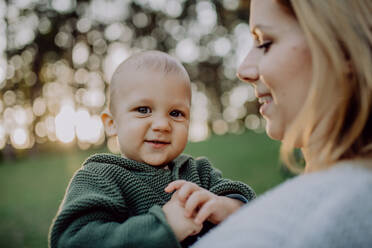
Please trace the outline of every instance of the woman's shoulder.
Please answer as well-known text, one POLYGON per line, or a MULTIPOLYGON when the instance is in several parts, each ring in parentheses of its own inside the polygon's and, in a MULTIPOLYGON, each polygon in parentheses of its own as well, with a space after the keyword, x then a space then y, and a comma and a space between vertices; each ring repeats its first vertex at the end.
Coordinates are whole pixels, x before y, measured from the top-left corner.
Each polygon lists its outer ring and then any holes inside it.
MULTIPOLYGON (((285 208, 295 208, 293 213, 298 213, 300 208, 304 210, 303 215, 310 215, 315 211, 322 211, 331 210, 325 207, 326 204, 333 205, 332 212, 340 205, 344 207, 350 203, 349 207, 353 208, 354 201, 370 201, 372 205, 372 197, 364 197, 372 191, 372 169, 367 168, 356 162, 342 162, 337 164, 326 170, 300 175, 288 180, 275 188, 262 195, 261 204, 269 204, 274 201, 278 201, 278 204, 285 208)), ((341 212, 343 208, 339 208, 341 212)))
POLYGON ((365 234, 372 233, 372 223, 369 212, 372 208, 372 198, 369 194, 372 190, 372 171, 354 163, 340 163, 327 170, 301 175, 288 180, 257 198, 228 219, 213 232, 200 242, 202 248, 204 244, 213 244, 215 248, 227 246, 234 247, 274 247, 347 247, 347 245, 361 247, 372 242, 372 238, 365 234), (222 240, 231 240, 226 243, 222 240))
POLYGON ((276 191, 301 191, 309 187, 314 190, 316 189, 329 192, 341 190, 346 193, 345 186, 351 189, 366 184, 366 186, 372 184, 372 163, 370 169, 361 162, 357 161, 348 161, 346 162, 340 162, 335 164, 331 167, 325 170, 304 174, 298 176, 288 180, 273 190, 276 191), (342 187, 334 187, 338 185, 342 185, 342 187), (292 187, 295 185, 297 187, 292 187))

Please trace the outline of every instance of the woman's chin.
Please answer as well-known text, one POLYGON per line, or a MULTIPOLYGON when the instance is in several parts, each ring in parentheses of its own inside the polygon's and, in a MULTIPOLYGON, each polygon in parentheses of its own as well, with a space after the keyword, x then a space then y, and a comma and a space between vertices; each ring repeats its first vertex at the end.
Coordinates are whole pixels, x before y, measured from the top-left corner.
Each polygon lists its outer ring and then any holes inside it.
POLYGON ((283 132, 281 128, 276 125, 272 123, 268 120, 266 120, 266 132, 268 136, 272 139, 277 140, 282 140, 283 138, 283 132))

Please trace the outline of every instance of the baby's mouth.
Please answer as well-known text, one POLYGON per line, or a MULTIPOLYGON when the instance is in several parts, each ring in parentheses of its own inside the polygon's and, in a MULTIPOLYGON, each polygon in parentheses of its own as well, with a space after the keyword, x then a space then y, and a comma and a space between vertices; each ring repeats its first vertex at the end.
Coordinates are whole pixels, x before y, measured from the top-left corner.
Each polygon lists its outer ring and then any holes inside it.
POLYGON ((161 144, 166 144, 164 145, 169 144, 170 144, 170 142, 158 140, 145 140, 146 143, 161 144))
POLYGON ((151 149, 155 149, 157 150, 161 149, 161 150, 167 147, 171 144, 171 142, 159 140, 145 140, 145 144, 151 145, 149 146, 153 148, 151 149))

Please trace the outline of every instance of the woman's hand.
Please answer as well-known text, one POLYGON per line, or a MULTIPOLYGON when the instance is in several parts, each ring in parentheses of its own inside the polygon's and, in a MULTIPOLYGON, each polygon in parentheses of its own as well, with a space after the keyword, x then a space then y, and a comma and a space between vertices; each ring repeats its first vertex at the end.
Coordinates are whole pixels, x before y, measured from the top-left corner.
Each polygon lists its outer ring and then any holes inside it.
POLYGON ((195 223, 200 225, 206 220, 207 220, 215 224, 218 224, 225 219, 234 212, 240 208, 244 204, 240 201, 223 196, 219 196, 205 189, 200 187, 194 183, 183 180, 178 180, 169 184, 165 189, 166 192, 170 193, 177 189, 177 196, 179 201, 184 204, 185 212, 185 217, 190 218, 194 216, 195 223))

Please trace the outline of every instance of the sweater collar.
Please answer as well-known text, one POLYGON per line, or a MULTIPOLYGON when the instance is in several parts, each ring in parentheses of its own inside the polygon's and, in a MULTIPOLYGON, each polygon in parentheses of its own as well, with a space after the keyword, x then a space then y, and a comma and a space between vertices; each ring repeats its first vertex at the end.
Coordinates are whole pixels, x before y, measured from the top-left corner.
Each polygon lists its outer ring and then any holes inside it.
POLYGON ((125 158, 119 155, 104 153, 100 154, 95 154, 91 156, 85 161, 83 165, 93 162, 105 164, 114 164, 125 168, 133 171, 144 172, 150 172, 163 171, 165 166, 168 166, 171 171, 178 171, 183 165, 187 164, 187 161, 192 157, 183 153, 175 159, 169 163, 163 166, 152 166, 145 163, 139 162, 131 159, 125 158))

